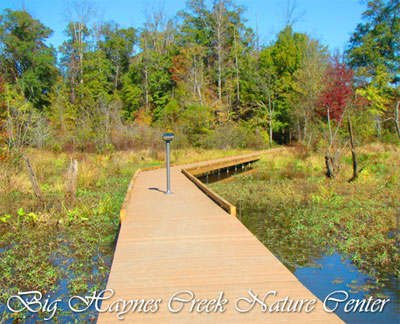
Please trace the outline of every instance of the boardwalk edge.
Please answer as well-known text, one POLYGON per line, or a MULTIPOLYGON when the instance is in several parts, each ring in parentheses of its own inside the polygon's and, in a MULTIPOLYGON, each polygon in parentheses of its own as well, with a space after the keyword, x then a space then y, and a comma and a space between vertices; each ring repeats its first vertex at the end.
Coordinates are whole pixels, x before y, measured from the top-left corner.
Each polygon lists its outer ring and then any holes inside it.
POLYGON ((221 207, 223 209, 233 216, 236 217, 237 212, 236 211, 236 206, 235 206, 226 200, 224 199, 212 190, 205 185, 198 179, 186 169, 182 169, 182 173, 191 181, 202 191, 221 207))
POLYGON ((138 168, 140 169, 137 169, 132 178, 129 184, 122 206, 120 210, 120 220, 121 222, 125 220, 126 218, 126 214, 127 214, 126 210, 130 200, 132 192, 132 190, 139 175, 142 171, 142 169, 138 168))

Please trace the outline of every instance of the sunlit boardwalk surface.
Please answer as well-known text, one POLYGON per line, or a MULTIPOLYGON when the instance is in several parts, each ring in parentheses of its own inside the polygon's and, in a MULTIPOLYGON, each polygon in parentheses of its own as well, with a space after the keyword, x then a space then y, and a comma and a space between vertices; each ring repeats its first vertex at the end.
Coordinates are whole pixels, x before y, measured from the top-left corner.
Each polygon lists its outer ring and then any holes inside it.
MULTIPOLYGON (((98 323, 117 323, 122 321, 116 316, 121 310, 114 312, 116 305, 122 306, 121 299, 127 302, 144 299, 148 304, 138 303, 136 309, 121 316, 125 323, 172 323, 176 324, 213 323, 342 323, 336 315, 323 311, 323 301, 319 300, 297 280, 295 276, 251 233, 234 217, 226 212, 211 200, 192 182, 180 171, 190 165, 172 167, 171 171, 172 195, 165 195, 165 169, 142 172, 136 180, 127 209, 126 219, 122 222, 112 267, 107 286, 114 291, 114 297, 103 302, 102 308, 109 311, 99 314, 98 323), (170 298, 181 291, 191 291, 194 295, 194 299, 217 299, 223 291, 223 298, 229 302, 222 306, 211 303, 195 303, 191 313, 192 302, 188 303, 173 302, 169 306, 170 298), (250 304, 243 300, 235 307, 236 301, 241 298, 251 299, 249 292, 250 288, 262 300, 266 293, 276 291, 276 297, 271 293, 266 297, 267 311, 257 302, 249 312, 250 304), (313 310, 307 314, 304 303, 301 312, 287 312, 290 300, 293 309, 296 301, 316 300, 313 310), (288 297, 286 304, 273 302, 288 297), (162 301, 152 303, 152 299, 162 301), (286 312, 282 311, 282 307, 286 307, 286 312), (281 308, 278 312, 277 305, 281 308), (175 313, 182 306, 181 310, 175 313)), ((183 293, 176 297, 189 300, 190 293, 183 293)))

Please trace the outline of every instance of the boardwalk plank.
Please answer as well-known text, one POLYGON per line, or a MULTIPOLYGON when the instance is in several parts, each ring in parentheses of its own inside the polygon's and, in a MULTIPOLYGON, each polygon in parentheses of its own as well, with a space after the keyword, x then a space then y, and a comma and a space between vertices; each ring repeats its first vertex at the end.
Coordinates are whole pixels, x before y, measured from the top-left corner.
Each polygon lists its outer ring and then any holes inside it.
MULTIPOLYGON (((107 288, 114 290, 115 294, 111 299, 103 302, 103 310, 119 299, 127 300, 136 299, 163 299, 159 309, 155 314, 131 312, 124 315, 125 323, 191 323, 335 323, 343 323, 336 315, 325 312, 322 308, 322 302, 317 300, 316 307, 311 313, 263 313, 258 306, 248 313, 239 313, 234 307, 235 299, 247 296, 249 288, 261 295, 271 291, 277 291, 277 297, 269 296, 268 303, 287 296, 293 299, 317 299, 314 295, 299 282, 295 276, 236 219, 224 211, 212 201, 181 173, 182 166, 176 166, 171 169, 173 195, 166 195, 162 192, 165 186, 165 169, 142 172, 136 180, 128 206, 126 218, 122 224, 107 288), (225 313, 189 313, 187 304, 180 313, 173 313, 168 310, 168 301, 173 294, 185 290, 190 290, 199 298, 216 299, 221 290, 229 301, 225 313)), ((120 323, 116 313, 106 312, 99 315, 98 323, 120 323)))

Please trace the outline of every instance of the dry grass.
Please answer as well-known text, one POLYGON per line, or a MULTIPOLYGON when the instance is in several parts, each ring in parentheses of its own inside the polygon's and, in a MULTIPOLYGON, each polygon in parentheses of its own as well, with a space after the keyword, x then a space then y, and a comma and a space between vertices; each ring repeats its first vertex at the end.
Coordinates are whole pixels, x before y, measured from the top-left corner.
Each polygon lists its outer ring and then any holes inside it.
MULTIPOLYGON (((0 175, 0 216, 7 214, 14 214, 20 207, 25 210, 38 212, 38 210, 50 212, 51 208, 56 205, 59 209, 60 201, 66 199, 66 182, 70 159, 76 159, 78 163, 78 191, 88 191, 99 187, 111 177, 120 176, 129 179, 138 167, 160 164, 165 162, 165 152, 150 149, 110 152, 105 154, 87 153, 56 153, 49 151, 32 149, 24 153, 29 158, 42 192, 45 198, 45 207, 39 205, 34 196, 26 167, 22 159, 8 163, 2 162, 2 171, 0 175)), ((171 163, 185 163, 247 153, 251 150, 209 150, 183 149, 175 150, 172 145, 171 158, 171 163)))

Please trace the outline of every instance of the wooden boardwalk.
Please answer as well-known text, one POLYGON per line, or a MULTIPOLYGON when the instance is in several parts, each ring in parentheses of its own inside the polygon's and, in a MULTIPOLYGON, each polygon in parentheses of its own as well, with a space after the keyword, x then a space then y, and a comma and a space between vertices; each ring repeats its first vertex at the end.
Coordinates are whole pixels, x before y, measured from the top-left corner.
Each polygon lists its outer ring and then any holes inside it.
MULTIPOLYGON (((180 171, 194 165, 174 166, 171 170, 171 183, 172 195, 165 195, 165 169, 161 169, 143 172, 137 177, 126 212, 126 219, 122 222, 112 267, 107 286, 114 291, 114 297, 102 302, 102 310, 117 305, 117 300, 162 299, 157 312, 129 312, 122 316, 125 323, 169 323, 173 324, 218 323, 325 323, 343 323, 336 315, 324 311, 320 300, 316 300, 315 309, 311 312, 263 312, 260 305, 256 304, 252 310, 242 313, 235 309, 235 302, 238 298, 249 297, 249 288, 262 299, 269 291, 277 291, 277 297, 269 295, 265 301, 268 305, 287 296, 293 300, 318 299, 305 288, 287 268, 242 225, 240 221, 219 207, 180 171), (183 309, 176 314, 168 309, 169 299, 179 291, 190 291, 195 295, 194 299, 218 299, 220 292, 224 292, 224 298, 228 300, 224 312, 190 312, 190 303, 183 304, 183 309)), ((119 323, 118 312, 99 313, 98 323, 119 323)), ((245 309, 247 303, 241 302, 238 307, 245 309)), ((181 303, 175 302, 172 306, 176 310, 181 303)), ((181 294, 180 298, 188 298, 189 294, 181 294)), ((217 161, 228 161, 228 157, 217 161)), ((207 165, 207 161, 196 165, 207 165)))

